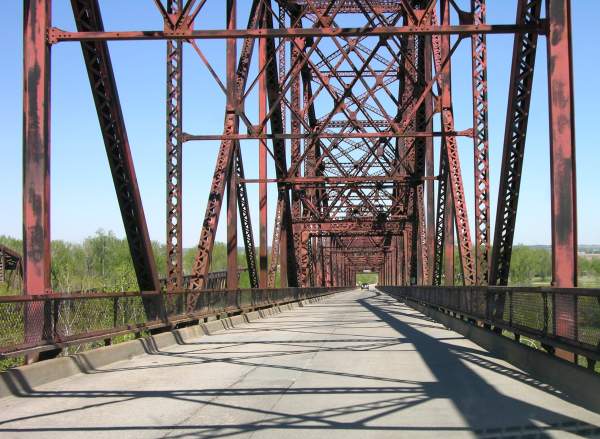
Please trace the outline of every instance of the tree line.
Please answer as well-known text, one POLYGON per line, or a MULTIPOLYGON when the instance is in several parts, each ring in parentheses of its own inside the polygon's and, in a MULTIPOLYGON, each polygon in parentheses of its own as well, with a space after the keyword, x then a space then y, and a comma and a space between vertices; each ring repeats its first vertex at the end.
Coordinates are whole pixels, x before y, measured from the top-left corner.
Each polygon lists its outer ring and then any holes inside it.
MULTIPOLYGON (((68 293, 78 291, 134 291, 138 289, 136 278, 126 239, 119 239, 114 233, 100 230, 80 243, 74 243, 58 240, 52 242, 52 257, 51 278, 53 291, 68 293)), ((509 284, 514 285, 549 285, 551 277, 551 257, 549 249, 522 245, 518 245, 513 248, 509 284)), ((580 256, 578 262, 580 286, 600 286, 600 258, 580 256)), ((211 271, 225 270, 227 266, 227 252, 225 243, 215 243, 211 264, 211 271)), ((159 277, 165 277, 166 263, 166 246, 157 242, 152 243, 159 277)), ((190 274, 196 253, 195 247, 184 251, 183 262, 185 274, 190 274)), ((22 249, 22 240, 0 235, 0 243, 20 253, 22 249)), ((361 274, 360 281, 371 283, 375 281, 376 274, 361 274)), ((241 248, 238 253, 238 266, 246 267, 245 253, 241 248)), ((248 274, 242 274, 240 281, 240 289, 249 287, 248 274)), ((1 285, 0 293, 17 294, 16 288, 10 288, 6 285, 1 285)), ((457 257, 455 265, 458 272, 459 262, 457 257)))
MULTIPOLYGON (((137 280, 126 239, 120 239, 112 232, 100 230, 94 235, 87 238, 81 243, 74 243, 58 240, 52 242, 52 255, 51 278, 53 291, 68 293, 79 291, 133 291, 138 290, 137 280)), ((227 266, 227 252, 225 243, 215 243, 211 264, 211 271, 218 271, 225 270, 227 266)), ((153 241, 152 246, 159 277, 164 278, 166 274, 166 245, 153 241)), ((196 253, 196 248, 185 249, 183 257, 184 273, 191 274, 192 268, 196 253)), ((0 236, 0 243, 20 253, 22 252, 22 241, 17 239, 5 236, 0 236)), ((246 267, 245 254, 241 249, 238 255, 238 266, 246 267)), ((245 288, 249 286, 247 275, 242 274, 240 281, 240 288, 245 288)), ((4 294, 17 292, 3 284, 0 289, 4 294)))

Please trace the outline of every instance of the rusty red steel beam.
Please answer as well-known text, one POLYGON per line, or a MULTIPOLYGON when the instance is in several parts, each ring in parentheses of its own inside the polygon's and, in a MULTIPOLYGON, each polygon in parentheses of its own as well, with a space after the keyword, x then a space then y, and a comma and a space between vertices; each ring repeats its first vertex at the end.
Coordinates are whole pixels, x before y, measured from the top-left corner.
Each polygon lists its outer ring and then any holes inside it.
POLYGON ((338 5, 337 13, 357 13, 362 12, 366 9, 378 13, 390 13, 395 12, 397 13, 405 11, 406 6, 403 0, 336 0, 333 2, 330 0, 285 0, 284 2, 288 7, 292 5, 303 6, 311 5, 310 13, 325 13, 334 4, 338 5))
POLYGON ((317 236, 335 235, 338 237, 355 234, 362 235, 371 234, 375 236, 380 236, 387 233, 400 233, 406 229, 404 221, 381 224, 375 223, 371 221, 351 222, 331 221, 323 221, 321 222, 300 222, 294 223, 293 228, 300 230, 307 230, 317 236))
MULTIPOLYGON (((449 185, 452 196, 452 204, 454 208, 454 216, 463 281, 465 285, 471 285, 475 283, 475 263, 472 251, 472 243, 462 176, 457 142, 455 137, 445 136, 445 149, 448 166, 449 185)), ((454 118, 452 105, 451 78, 451 61, 447 62, 442 69, 440 59, 444 59, 450 51, 450 36, 435 36, 433 40, 436 69, 443 72, 440 79, 441 93, 441 104, 442 128, 449 131, 454 131, 454 118)), ((449 0, 441 0, 442 23, 449 23, 450 15, 449 0)))
MULTIPOLYGON (((416 246, 417 284, 423 285, 429 277, 429 253, 428 249, 425 210, 425 189, 427 149, 428 138, 415 138, 415 174, 417 181, 414 194, 417 212, 414 221, 416 246)), ((417 95, 421 94, 427 83, 427 73, 431 74, 432 64, 425 61, 425 57, 432 53, 426 49, 427 36, 417 36, 416 41, 417 46, 416 57, 417 80, 414 88, 417 95), (431 70, 426 72, 427 67, 431 70)), ((432 110, 426 106, 431 104, 429 96, 419 106, 416 116, 415 126, 418 131, 427 132, 432 110)), ((396 262, 394 259, 392 274, 394 279, 396 268, 396 262)), ((422 7, 424 2, 414 2, 422 7)))
MULTIPOLYGON (((547 47, 550 142, 551 207, 552 215, 551 227, 552 237, 552 285, 556 287, 576 287, 578 278, 577 265, 578 252, 577 243, 577 210, 575 148, 575 129, 571 13, 570 0, 546 0, 546 15, 549 25, 547 47)), ((580 306, 572 296, 556 295, 554 299, 554 330, 556 335, 564 339, 578 341, 578 310, 580 306)), ((576 354, 557 351, 557 355, 571 361, 576 361, 576 354)))
MULTIPOLYGON (((267 152, 268 148, 266 139, 262 138, 259 142, 259 177, 261 180, 259 184, 259 216, 260 220, 259 231, 259 264, 260 268, 259 285, 262 288, 266 288, 268 283, 268 193, 266 180, 268 176, 267 161, 267 152)), ((267 49, 266 40, 262 39, 259 43, 259 70, 264 72, 260 75, 259 84, 259 120, 263 120, 267 114, 267 80, 265 71, 267 60, 267 49)), ((263 128, 260 134, 263 138, 267 130, 263 128)))
MULTIPOLYGON (((280 277, 281 286, 297 286, 299 280, 297 259, 292 227, 292 219, 291 206, 288 189, 279 184, 279 196, 282 201, 282 214, 279 249, 280 277)), ((271 61, 267 63, 266 71, 267 83, 267 99, 269 107, 269 115, 270 126, 272 134, 280 134, 285 132, 286 128, 283 124, 284 117, 280 101, 281 95, 279 77, 275 60, 278 53, 273 39, 267 39, 267 59, 271 61)), ((276 138, 273 142, 273 146, 276 168, 276 178, 283 178, 287 165, 285 142, 276 138)), ((266 12, 265 21, 265 29, 273 29, 273 19, 271 14, 266 12)))
MULTIPOLYGON (((443 254, 444 276, 444 285, 449 286, 453 286, 455 283, 455 260, 454 256, 455 252, 455 221, 454 217, 455 213, 454 201, 451 196, 447 196, 443 208, 445 211, 444 217, 445 221, 443 225, 444 229, 443 254)), ((447 186, 450 186, 449 176, 447 186)))
POLYGON ((259 288, 259 281, 258 272, 256 264, 256 251, 254 241, 249 202, 246 184, 244 181, 245 177, 242 152, 238 146, 235 163, 236 167, 236 176, 238 183, 237 191, 238 199, 238 206, 240 219, 240 223, 244 244, 247 268, 249 276, 250 288, 259 288))
MULTIPOLYGON (((489 285, 508 285, 511 256, 516 223, 528 123, 530 114, 529 110, 530 106, 538 39, 537 33, 525 32, 515 36, 513 50, 506 122, 495 223, 494 240, 491 255, 489 285)), ((516 19, 518 23, 535 23, 540 21, 542 0, 519 0, 516 19)))
POLYGON ((401 138, 426 138, 441 137, 445 135, 452 135, 456 137, 473 137, 473 129, 465 129, 467 130, 453 131, 446 133, 439 131, 398 132, 391 131, 375 132, 347 132, 341 133, 327 132, 315 134, 310 133, 296 134, 248 134, 222 135, 214 134, 200 135, 184 134, 183 138, 185 142, 196 141, 233 140, 271 140, 275 139, 290 140, 317 139, 358 139, 401 138))
POLYGON ((444 248, 446 229, 445 225, 447 221, 445 217, 448 212, 446 208, 448 200, 451 196, 448 191, 448 171, 447 156, 443 144, 440 149, 439 172, 438 184, 436 217, 433 256, 432 285, 442 285, 442 279, 444 271, 444 248))
MULTIPOLYGON (((291 164, 298 162, 300 157, 301 143, 299 137, 303 120, 300 113, 302 112, 301 103, 301 78, 299 69, 296 69, 291 72, 290 85, 290 107, 291 113, 290 128, 291 132, 296 138, 291 140, 290 155, 291 164)), ((294 230, 293 236, 297 268, 299 286, 304 287, 307 282, 306 278, 307 274, 308 254, 307 242, 302 235, 294 230)), ((304 50, 304 40, 300 39, 296 39, 291 45, 290 56, 290 66, 297 66, 301 61, 301 54, 304 50)), ((293 186, 291 189, 291 213, 292 221, 299 219, 301 215, 301 202, 299 193, 293 186)), ((293 22, 295 26, 301 27, 302 24, 294 10, 291 16, 293 22)), ((293 177, 300 177, 300 167, 296 167, 288 173, 293 177)))
MULTIPOLYGON (((474 212, 475 220, 475 284, 480 285, 487 285, 489 280, 490 223, 489 142, 488 115, 487 49, 486 35, 482 34, 475 34, 471 36, 472 50, 473 101, 474 151, 474 178, 475 208, 474 212)), ((471 0, 471 7, 474 24, 479 25, 486 22, 486 0, 471 0)))
MULTIPOLYGON (((278 198, 274 223, 271 245, 271 254, 267 278, 267 288, 274 288, 276 279, 277 269, 281 257, 280 252, 280 248, 283 212, 284 207, 282 198, 280 195, 278 198)), ((281 271, 283 274, 283 267, 281 271)))
MULTIPOLYGON (((78 17, 78 32, 67 32, 47 25, 46 50, 59 41, 80 41, 83 47, 99 50, 99 56, 87 56, 88 74, 91 61, 110 66, 106 40, 167 39, 168 67, 167 174, 168 178, 167 231, 171 243, 168 264, 171 289, 180 284, 181 194, 181 148, 184 141, 221 140, 192 280, 195 289, 205 284, 223 199, 228 192, 228 286, 236 287, 238 210, 246 247, 252 286, 258 285, 246 183, 260 184, 261 258, 260 285, 273 285, 279 261, 283 285, 349 284, 362 257, 349 258, 323 246, 359 250, 379 241, 393 244, 393 252, 382 250, 367 261, 380 260, 385 283, 441 283, 444 273, 447 285, 454 282, 454 227, 457 234, 463 283, 486 284, 489 243, 489 189, 486 34, 515 33, 521 51, 514 56, 512 93, 521 86, 522 95, 509 101, 509 108, 528 104, 533 66, 531 41, 546 33, 554 44, 548 47, 549 68, 554 282, 576 283, 576 214, 570 23, 569 0, 547 0, 546 20, 539 20, 541 0, 520 0, 516 24, 485 24, 485 0, 471 0, 471 13, 460 11, 454 0, 356 0, 310 0, 279 5, 279 28, 273 28, 273 2, 254 1, 247 29, 236 29, 234 0, 226 1, 227 30, 194 30, 193 21, 205 2, 174 0, 155 2, 165 22, 164 31, 134 32, 105 32, 101 25, 81 27, 82 21, 100 18, 97 0, 72 0, 73 4, 87 5, 92 12, 78 17), (204 62, 228 97, 224 135, 192 135, 183 133, 181 122, 181 44, 199 39, 224 39, 227 46, 227 88, 204 57, 204 62), (455 131, 450 81, 451 59, 461 40, 470 38, 473 57, 473 129, 455 131), (475 249, 473 253, 456 137, 473 137, 475 158, 475 249), (279 194, 271 262, 267 273, 266 184, 277 183, 279 194), (259 140, 260 166, 258 179, 245 179, 240 147, 241 140, 259 140), (257 90, 259 97, 259 121, 255 126, 243 108, 245 99, 257 90), (343 29, 335 20, 342 13, 356 13, 365 25, 343 29), (259 73, 247 88, 254 42, 259 43, 259 73), (433 138, 441 137, 440 176, 433 176, 433 138), (269 179, 266 173, 266 153, 274 156, 276 176, 269 179), (436 229, 434 223, 433 181, 439 182, 436 229), (235 68, 236 39, 244 39, 239 68, 235 68), (442 131, 433 131, 433 112, 441 114, 442 131), (460 25, 450 25, 451 7, 459 14, 460 25), (333 110, 325 113, 319 100, 333 101, 333 110), (388 114, 387 100, 398 106, 397 116, 388 114), (381 12, 387 7, 398 7, 396 14, 386 15, 381 12), (238 132, 240 120, 248 127, 248 134, 238 132), (284 61, 288 44, 291 61, 289 68, 284 61), (287 112, 291 117, 291 133, 286 132, 287 112), (291 147, 291 166, 287 168, 287 147, 291 147), (440 5, 441 24, 437 22, 435 6, 440 5), (558 131, 561 122, 568 125, 568 131, 558 131), (451 48, 450 35, 459 36, 451 48), (273 143, 273 152, 267 148, 267 140, 273 143)), ((111 69, 105 69, 109 88, 103 97, 118 123, 120 109, 111 69)), ((517 110, 507 117, 517 125, 506 130, 523 143, 527 119, 517 110)), ((505 263, 501 276, 508 277, 507 252, 492 255, 491 283, 499 279, 493 265, 505 263)), ((573 310, 567 302, 561 309, 565 317, 558 321, 568 336, 573 310)), ((503 180, 519 169, 519 156, 502 171, 503 180)), ((117 135, 128 148, 123 125, 117 135)), ((515 206, 504 219, 510 221, 517 215, 515 206)), ((512 186, 505 202, 517 199, 512 186)), ((502 237, 511 248, 513 235, 502 237)), ((189 310, 193 312, 196 296, 192 295, 189 310)), ((502 182, 500 197, 508 191, 502 182)))
MULTIPOLYGON (((399 91, 400 99, 399 116, 403 117, 407 109, 411 109, 413 115, 404 123, 404 128, 413 131, 419 131, 418 122, 421 115, 422 106, 417 104, 415 100, 422 92, 419 82, 419 76, 423 73, 420 68, 423 64, 418 52, 418 44, 416 35, 401 36, 401 46, 404 58, 399 65, 401 74, 403 79, 399 91)), ((406 209, 411 223, 410 256, 407 260, 409 277, 417 282, 420 277, 419 272, 420 267, 418 237, 419 207, 416 193, 417 189, 416 185, 405 190, 403 196, 406 201, 406 209)), ((396 152, 397 157, 404 156, 404 165, 401 169, 400 173, 410 173, 410 175, 418 175, 418 156, 422 157, 422 148, 424 144, 415 138, 407 138, 395 145, 401 150, 396 152)), ((391 274, 392 268, 388 262, 386 273, 388 285, 391 281, 391 274)), ((397 191, 404 189, 397 186, 397 191)), ((405 16, 405 20, 409 19, 405 16)))
POLYGON ((434 181, 438 179, 438 176, 416 177, 399 175, 391 176, 359 176, 337 177, 321 176, 323 177, 305 177, 273 178, 243 179, 242 181, 246 183, 271 183, 294 184, 322 184, 320 183, 333 184, 368 183, 374 184, 391 182, 410 183, 415 183, 427 181, 434 181))
MULTIPOLYGON (((424 284, 432 284, 434 257, 435 235, 435 182, 431 179, 427 179, 425 185, 425 193, 424 197, 426 202, 425 222, 426 232, 426 245, 425 249, 426 253, 426 270, 424 284)), ((424 37, 424 80, 426 84, 432 81, 433 59, 433 50, 431 42, 431 36, 424 37)), ((435 171, 434 150, 434 145, 433 138, 427 138, 425 146, 425 176, 430 178, 434 176, 435 171)), ((434 100, 433 96, 430 92, 424 101, 426 123, 425 124, 425 131, 433 132, 434 100)), ((400 283, 399 271, 396 278, 396 282, 400 283)), ((400 258, 397 253, 396 258, 400 258)))
MULTIPOLYGON (((237 234, 238 224, 238 184, 237 180, 238 176, 236 171, 239 149, 239 142, 233 142, 233 159, 230 165, 229 175, 227 183, 227 281, 227 287, 231 289, 237 289, 238 285, 238 277, 237 273, 238 261, 238 238, 237 234)), ((229 37, 226 41, 226 73, 227 83, 226 110, 228 114, 235 114, 238 105, 237 101, 238 97, 236 78, 236 74, 237 40, 229 37)), ((226 25, 228 30, 234 30, 237 26, 237 0, 226 0, 225 5, 225 11, 226 25)))
MULTIPOLYGON (((133 264, 139 287, 143 290, 159 290, 158 274, 152 248, 130 148, 107 43, 103 41, 82 41, 81 46, 96 109, 122 217, 133 264)), ((76 26, 81 31, 103 31, 103 24, 100 7, 97 0, 71 0, 76 26)), ((163 304, 149 300, 145 304, 145 311, 152 319, 163 312, 163 304)))
POLYGON ((577 223, 575 155, 575 132, 572 42, 570 0, 546 0, 546 15, 549 22, 549 31, 547 49, 549 100, 550 118, 549 116, 550 134, 552 229, 553 264, 553 285, 559 287, 573 287, 577 285, 577 223))
MULTIPOLYGON (((201 290, 210 267, 210 257, 213 248, 227 180, 231 177, 232 163, 236 146, 234 141, 228 140, 221 143, 214 172, 207 206, 198 247, 198 252, 193 265, 193 273, 195 278, 191 288, 201 290)), ((238 97, 243 93, 247 82, 255 39, 247 38, 243 43, 236 74, 236 93, 238 97)), ((225 118, 224 131, 228 135, 237 133, 239 121, 235 111, 228 111, 225 118)), ((259 0, 254 0, 250 12, 248 27, 253 28, 259 26, 262 13, 259 0)), ((195 305, 195 297, 191 296, 189 306, 191 311, 195 305)))
POLYGON ((306 240, 306 258, 308 259, 307 263, 307 267, 308 273, 307 272, 308 284, 309 288, 315 286, 315 264, 313 248, 312 241, 314 241, 310 238, 306 240))
POLYGON ((546 34, 546 27, 542 25, 488 24, 486 25, 428 25, 393 27, 383 26, 371 28, 303 28, 277 29, 196 30, 176 32, 154 30, 142 31, 118 31, 104 32, 100 31, 74 32, 64 30, 54 27, 49 30, 48 37, 51 44, 70 41, 131 41, 179 39, 183 40, 198 39, 226 39, 231 38, 242 39, 251 38, 255 39, 264 38, 270 39, 279 38, 306 38, 335 37, 342 38, 367 36, 374 37, 389 37, 401 35, 455 35, 468 36, 474 34, 514 34, 524 32, 535 32, 539 34, 546 34))
MULTIPOLYGON (((183 116, 182 112, 183 82, 183 42, 179 40, 167 40, 167 76, 166 80, 167 94, 166 99, 167 111, 166 124, 167 128, 166 151, 166 178, 167 188, 166 207, 167 215, 166 219, 167 277, 166 287, 168 291, 180 289, 183 284, 183 248, 182 225, 182 210, 183 200, 182 191, 183 183, 182 179, 183 151, 183 116)), ((181 12, 183 5, 182 0, 168 0, 165 12, 168 18, 181 12)))
MULTIPOLYGON (((238 289, 238 278, 237 274, 238 262, 238 237, 237 233, 238 223, 238 187, 237 174, 232 170, 229 177, 226 190, 227 200, 227 243, 226 247, 227 253, 227 286, 231 289, 238 289)), ((238 150, 234 151, 234 158, 231 167, 235 168, 237 160, 236 158, 238 150)))
MULTIPOLYGON (((23 267, 24 271, 23 288, 25 295, 39 295, 51 293, 50 187, 50 149, 51 145, 50 128, 50 75, 51 63, 50 48, 46 40, 46 31, 51 24, 52 1, 42 0, 30 0, 24 2, 23 50, 23 267)), ((41 322, 45 321, 43 303, 33 303, 26 306, 24 320, 25 341, 35 343, 41 341, 47 332, 41 322)))
MULTIPOLYGON (((318 123, 314 103, 314 95, 311 80, 312 74, 306 65, 301 71, 302 88, 304 105, 303 112, 306 122, 312 129, 316 129, 318 123)), ((319 162, 322 156, 321 142, 310 141, 305 144, 305 148, 311 148, 310 154, 307 157, 305 168, 305 176, 312 177, 320 177, 323 169, 319 162)), ((307 195, 311 203, 320 211, 323 203, 323 193, 324 185, 319 183, 318 188, 308 188, 307 195)), ((322 239, 315 239, 316 250, 315 256, 316 281, 318 285, 323 285, 322 280, 321 265, 319 265, 317 260, 321 257, 322 252, 320 247, 322 239)))

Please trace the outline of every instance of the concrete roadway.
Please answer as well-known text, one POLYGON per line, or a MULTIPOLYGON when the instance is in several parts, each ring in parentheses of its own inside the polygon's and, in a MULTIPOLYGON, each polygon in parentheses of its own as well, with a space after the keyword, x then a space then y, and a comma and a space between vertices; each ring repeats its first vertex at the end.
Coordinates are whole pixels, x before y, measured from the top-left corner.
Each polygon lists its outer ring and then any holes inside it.
POLYGON ((142 356, 37 388, 29 397, 0 399, 0 437, 89 438, 105 437, 290 438, 345 438, 456 437, 565 437, 600 432, 600 416, 561 399, 557 392, 486 352, 471 342, 378 291, 356 291, 339 294, 317 303, 167 349, 158 354, 142 356))

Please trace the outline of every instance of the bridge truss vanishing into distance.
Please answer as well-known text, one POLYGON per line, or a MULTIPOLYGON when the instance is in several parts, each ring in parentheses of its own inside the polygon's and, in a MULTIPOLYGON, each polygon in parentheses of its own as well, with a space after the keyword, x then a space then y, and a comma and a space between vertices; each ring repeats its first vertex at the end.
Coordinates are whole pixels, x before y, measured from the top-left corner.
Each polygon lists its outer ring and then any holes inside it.
POLYGON ((211 0, 155 0, 141 7, 153 9, 165 27, 151 31, 112 31, 104 27, 98 0, 70 0, 77 29, 65 30, 52 26, 51 0, 26 0, 24 18, 24 187, 23 295, 0 299, 4 325, 22 328, 20 333, 2 342, 2 355, 52 356, 67 346, 103 340, 125 333, 169 329, 217 314, 229 314, 325 294, 354 285, 356 274, 368 270, 379 274, 379 284, 402 297, 442 309, 491 329, 502 329, 540 341, 548 352, 584 356, 591 367, 599 357, 599 291, 577 289, 576 190, 570 0, 518 0, 514 23, 487 23, 485 0, 268 0, 222 1, 226 19, 220 26, 204 15, 211 0), (52 291, 50 237, 50 75, 51 47, 65 43, 81 46, 140 292, 67 295, 52 291), (166 183, 167 277, 161 289, 108 47, 108 41, 166 41, 166 183), (552 288, 507 288, 521 181, 535 63, 539 57, 547 63, 549 110, 549 124, 552 255, 552 288), (192 274, 184 275, 182 261, 182 164, 186 142, 220 141, 192 274), (488 122, 487 37, 496 34, 514 35, 499 194, 490 193, 488 122), (197 54, 226 97, 223 132, 187 133, 183 125, 183 48, 187 45, 197 54), (459 46, 469 45, 472 55, 472 91, 468 111, 472 112, 472 126, 455 126, 452 83, 452 60, 459 46), (228 255, 227 290, 208 292, 211 255, 223 206, 226 210, 228 255), (221 78, 202 50, 203 40, 224 40, 226 74, 221 78), (244 244, 251 290, 238 291, 238 244, 244 244), (243 152, 258 147, 258 178, 246 178, 243 152), (472 155, 459 157, 458 138, 472 140, 472 155), (248 185, 258 184, 259 206, 249 204, 248 185), (258 212, 258 246, 253 235, 250 212, 258 212), (268 231, 268 203, 276 206, 273 231, 268 231), (468 206, 465 185, 473 185, 475 203, 468 206), (547 54, 537 53, 538 38, 547 38, 547 54), (267 200, 267 185, 277 185, 277 199, 267 200), (474 166, 474 181, 463 178, 464 166, 474 166), (496 219, 490 217, 491 198, 498 200, 496 219), (276 175, 266 173, 271 159, 276 175), (455 248, 459 264, 454 266, 455 248))

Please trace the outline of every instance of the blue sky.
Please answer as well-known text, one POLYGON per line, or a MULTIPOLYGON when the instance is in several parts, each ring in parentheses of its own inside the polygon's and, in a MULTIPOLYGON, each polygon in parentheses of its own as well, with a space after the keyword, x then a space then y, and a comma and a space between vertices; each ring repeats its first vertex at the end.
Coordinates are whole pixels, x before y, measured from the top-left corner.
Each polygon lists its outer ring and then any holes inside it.
MULTIPOLYGON (((101 228, 123 236, 124 232, 79 46, 75 43, 62 43, 52 48, 52 239, 80 241, 101 228)), ((165 42, 117 42, 109 44, 151 238, 161 242, 165 241, 165 121, 165 42)), ((600 3, 596 0, 573 0, 573 14, 579 225, 580 244, 600 244, 598 181, 600 162, 597 135, 600 120, 598 87, 594 85, 600 66, 597 56, 600 38, 595 30, 600 18, 600 3)), ((6 1, 0 21, 0 46, 3 62, 0 71, 0 125, 4 190, 0 192, 0 234, 21 237, 22 125, 22 1, 6 1)), ((545 38, 540 41, 515 243, 550 244, 549 156, 545 52, 545 38)), ((184 101, 184 130, 196 134, 214 134, 222 131, 224 97, 198 58, 188 47, 185 52, 184 101)), ((492 225, 494 217, 504 129, 512 43, 511 36, 492 36, 488 38, 492 205, 492 225)), ((184 145, 184 246, 189 247, 197 244, 218 145, 214 142, 195 142, 184 145)), ((161 29, 161 19, 150 0, 101 0, 106 28, 112 30, 161 29)), ((457 130, 472 127, 471 114, 470 41, 464 40, 453 60, 453 90, 457 130)), ((460 151, 471 222, 473 218, 473 176, 472 141, 461 139, 460 151)), ((488 21, 495 23, 509 23, 514 20, 516 0, 488 0, 488 21)), ((208 0, 206 10, 197 23, 198 28, 221 28, 224 22, 223 0, 208 0)), ((219 41, 200 41, 199 45, 219 73, 224 71, 224 43, 219 41)), ((53 24, 71 31, 74 27, 69 0, 54 0, 53 24)), ((257 142, 242 145, 248 177, 257 176, 257 142)), ((249 192, 255 229, 258 221, 257 186, 251 185, 249 192)), ((240 25, 245 24, 249 0, 240 0, 240 25)), ((226 239, 223 220, 216 239, 226 239)), ((274 206, 275 192, 270 189, 270 207, 274 206)))

